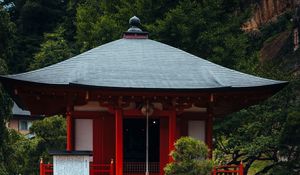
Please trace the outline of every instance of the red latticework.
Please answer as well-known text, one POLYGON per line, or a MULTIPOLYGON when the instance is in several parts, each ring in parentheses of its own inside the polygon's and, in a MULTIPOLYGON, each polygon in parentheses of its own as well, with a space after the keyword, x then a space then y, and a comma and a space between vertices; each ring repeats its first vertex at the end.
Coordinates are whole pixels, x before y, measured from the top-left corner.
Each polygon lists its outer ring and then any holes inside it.
POLYGON ((214 167, 213 172, 212 174, 215 175, 243 175, 243 169, 244 171, 243 165, 242 163, 238 165, 227 165, 214 167))
MULTIPOLYGON (((124 162, 123 167, 123 175, 144 175, 146 170, 146 163, 144 162, 124 162)), ((159 175, 159 162, 149 162, 149 174, 152 175, 159 175)))

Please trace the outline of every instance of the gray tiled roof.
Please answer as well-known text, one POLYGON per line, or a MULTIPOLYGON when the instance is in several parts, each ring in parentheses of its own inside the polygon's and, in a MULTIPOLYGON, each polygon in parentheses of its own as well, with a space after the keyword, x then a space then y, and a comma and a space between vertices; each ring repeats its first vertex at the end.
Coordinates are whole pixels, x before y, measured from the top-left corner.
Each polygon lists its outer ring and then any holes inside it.
POLYGON ((67 85, 71 84, 104 87, 137 88, 172 89, 197 89, 233 87, 233 88, 262 86, 280 84, 286 82, 272 80, 258 77, 243 73, 223 67, 173 47, 148 39, 120 39, 113 42, 100 46, 64 61, 41 69, 20 74, 2 76, 6 78, 46 84, 54 84, 67 85))

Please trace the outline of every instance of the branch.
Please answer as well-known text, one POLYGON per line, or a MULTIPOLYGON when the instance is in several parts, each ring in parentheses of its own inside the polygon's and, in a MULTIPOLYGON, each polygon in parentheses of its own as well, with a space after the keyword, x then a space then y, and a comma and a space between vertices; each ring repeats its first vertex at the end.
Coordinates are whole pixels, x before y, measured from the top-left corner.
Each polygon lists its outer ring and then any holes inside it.
POLYGON ((235 165, 239 165, 240 163, 241 162, 237 160, 233 160, 229 162, 228 161, 227 165, 233 165, 231 164, 235 165))
POLYGON ((257 160, 261 155, 261 154, 260 152, 258 156, 250 156, 246 158, 245 159, 243 162, 247 162, 253 160, 257 160))
POLYGON ((238 160, 240 157, 241 159, 241 157, 246 155, 247 154, 243 153, 238 154, 239 151, 234 151, 236 152, 232 153, 232 160, 226 164, 232 164, 239 165, 240 164, 240 160, 238 160))
POLYGON ((230 154, 230 150, 228 149, 226 149, 226 148, 222 142, 218 140, 222 140, 221 139, 217 139, 217 143, 221 148, 223 151, 224 152, 227 154, 230 154))
POLYGON ((265 174, 276 165, 279 163, 275 163, 270 165, 269 165, 265 167, 260 171, 255 174, 256 175, 264 175, 265 174))
POLYGON ((276 159, 273 157, 269 158, 257 158, 257 160, 263 160, 261 161, 268 160, 272 160, 276 162, 276 159))
POLYGON ((244 170, 244 174, 247 174, 249 169, 253 163, 257 158, 258 157, 252 156, 246 159, 248 159, 248 160, 245 166, 244 170))

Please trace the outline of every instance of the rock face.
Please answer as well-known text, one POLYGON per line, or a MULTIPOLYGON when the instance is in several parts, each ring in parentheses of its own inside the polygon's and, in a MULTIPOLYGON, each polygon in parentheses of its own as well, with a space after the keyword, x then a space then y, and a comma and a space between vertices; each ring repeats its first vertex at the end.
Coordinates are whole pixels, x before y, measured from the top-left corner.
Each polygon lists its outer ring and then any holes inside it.
POLYGON ((267 61, 267 60, 271 60, 277 57, 282 48, 287 44, 289 36, 290 36, 291 32, 289 31, 285 31, 280 33, 270 41, 264 43, 263 47, 260 51, 260 55, 259 55, 261 63, 262 62, 267 61))
POLYGON ((278 16, 279 16, 288 10, 292 9, 298 5, 300 5, 300 0, 257 0, 253 5, 254 9, 253 10, 253 15, 251 19, 247 22, 242 27, 244 31, 249 31, 256 30, 262 25, 272 21, 276 20, 278 16))

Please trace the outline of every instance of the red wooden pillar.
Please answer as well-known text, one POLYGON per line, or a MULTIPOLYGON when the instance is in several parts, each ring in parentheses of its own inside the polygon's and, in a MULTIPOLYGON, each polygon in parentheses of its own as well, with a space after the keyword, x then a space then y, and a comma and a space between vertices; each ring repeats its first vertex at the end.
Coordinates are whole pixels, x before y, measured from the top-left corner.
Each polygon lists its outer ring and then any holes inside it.
POLYGON ((115 145, 116 156, 115 160, 116 170, 116 175, 122 175, 123 173, 123 121, 122 110, 120 109, 116 109, 115 112, 115 129, 116 131, 115 136, 116 142, 115 140, 116 147, 115 145))
MULTIPOLYGON (((176 112, 177 111, 173 110, 170 112, 169 119, 169 154, 173 149, 174 151, 174 144, 176 140, 176 112)), ((173 160, 171 156, 169 156, 169 162, 172 162, 173 160)))
POLYGON ((93 119, 93 163, 102 164, 104 163, 103 158, 103 125, 103 121, 101 117, 98 117, 93 119))
POLYGON ((158 174, 163 175, 165 174, 163 168, 164 170, 164 166, 165 167, 169 160, 168 156, 169 152, 168 142, 168 119, 166 118, 161 118, 160 121, 160 173, 158 174))
POLYGON ((209 149, 209 156, 210 160, 212 158, 213 146, 213 112, 212 107, 215 100, 214 98, 214 94, 210 94, 209 106, 208 106, 207 110, 208 116, 207 116, 205 129, 206 135, 206 143, 209 149))
POLYGON ((209 149, 209 158, 212 158, 213 142, 213 116, 211 112, 210 113, 209 111, 208 116, 206 120, 205 131, 206 129, 205 133, 206 131, 206 143, 209 149))
POLYGON ((73 120, 70 112, 68 112, 66 113, 66 117, 67 133, 67 145, 66 150, 68 151, 72 151, 74 149, 73 144, 73 120))

